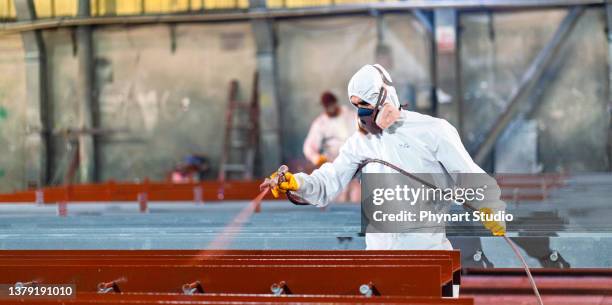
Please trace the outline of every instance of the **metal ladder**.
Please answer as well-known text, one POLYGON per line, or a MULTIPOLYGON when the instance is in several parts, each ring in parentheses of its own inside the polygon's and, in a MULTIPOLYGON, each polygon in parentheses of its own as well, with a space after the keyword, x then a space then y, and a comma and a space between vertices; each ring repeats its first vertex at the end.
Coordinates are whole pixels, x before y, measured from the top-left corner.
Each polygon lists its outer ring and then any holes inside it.
POLYGON ((258 77, 256 72, 254 76, 251 98, 249 102, 238 101, 239 84, 237 80, 231 80, 229 89, 228 102, 225 119, 226 123, 224 137, 224 141, 218 177, 218 182, 224 182, 228 179, 238 179, 249 180, 253 178, 254 168, 258 145, 259 121, 258 84, 258 77))

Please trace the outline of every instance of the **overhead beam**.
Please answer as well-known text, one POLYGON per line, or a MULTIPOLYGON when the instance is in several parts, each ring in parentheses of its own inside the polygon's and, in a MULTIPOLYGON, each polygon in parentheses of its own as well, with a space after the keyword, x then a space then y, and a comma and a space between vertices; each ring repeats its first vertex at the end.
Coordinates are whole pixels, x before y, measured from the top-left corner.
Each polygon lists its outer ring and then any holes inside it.
POLYGON ((524 73, 519 82, 510 95, 505 111, 495 120, 496 124, 487 134, 484 140, 479 146, 475 154, 474 159, 476 163, 481 164, 485 161, 498 138, 517 115, 526 111, 521 108, 524 95, 532 88, 534 83, 537 82, 550 63, 552 59, 558 52, 561 46, 566 39, 585 9, 580 6, 571 9, 562 21, 551 39, 538 54, 524 73))
POLYGON ((264 9, 232 12, 226 13, 185 14, 181 13, 158 15, 121 16, 85 17, 67 17, 56 19, 22 21, 0 24, 0 34, 4 33, 86 25, 133 24, 200 22, 212 22, 280 18, 294 18, 349 14, 364 14, 369 15, 373 10, 381 12, 406 11, 417 9, 436 9, 440 8, 471 9, 536 9, 575 6, 580 5, 603 5, 606 0, 456 0, 439 0, 435 1, 416 0, 412 1, 380 2, 363 4, 287 9, 264 9))
MULTIPOLYGON (((51 142, 49 129, 49 114, 47 94, 47 61, 44 43, 41 31, 29 31, 21 33, 25 54, 26 76, 26 99, 25 103, 26 113, 26 135, 25 148, 28 161, 25 168, 26 187, 42 187, 48 182, 50 163, 51 142)), ((26 22, 35 22, 36 16, 33 0, 24 0, 22 1, 15 1, 17 18, 26 22)))
POLYGON ((415 9, 411 11, 413 15, 425 29, 428 35, 433 35, 433 25, 430 19, 427 15, 427 13, 420 9, 415 9))

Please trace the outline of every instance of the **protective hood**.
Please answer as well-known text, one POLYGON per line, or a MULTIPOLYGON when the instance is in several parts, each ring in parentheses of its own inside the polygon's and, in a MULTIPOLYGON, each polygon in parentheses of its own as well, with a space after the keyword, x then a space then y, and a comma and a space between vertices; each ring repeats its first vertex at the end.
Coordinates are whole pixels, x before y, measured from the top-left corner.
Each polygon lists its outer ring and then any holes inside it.
POLYGON ((390 85, 386 85, 379 71, 374 67, 377 67, 384 75, 389 82, 393 82, 388 72, 379 64, 373 65, 365 65, 353 75, 348 84, 348 97, 350 102, 351 96, 356 96, 368 103, 374 106, 378 100, 378 96, 380 92, 381 86, 385 85, 387 92, 387 102, 391 102, 394 107, 399 108, 400 106, 399 100, 395 88, 390 85))

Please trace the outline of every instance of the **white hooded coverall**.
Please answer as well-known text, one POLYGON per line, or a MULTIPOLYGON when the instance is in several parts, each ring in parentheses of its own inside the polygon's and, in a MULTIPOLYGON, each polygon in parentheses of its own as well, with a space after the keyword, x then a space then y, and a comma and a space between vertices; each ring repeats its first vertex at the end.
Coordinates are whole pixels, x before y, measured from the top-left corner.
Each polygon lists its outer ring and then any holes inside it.
MULTIPOLYGON (((474 162, 462 144, 458 133, 452 125, 444 120, 402 109, 400 118, 380 135, 364 134, 356 131, 341 148, 338 157, 331 163, 327 163, 311 174, 300 173, 294 174, 300 189, 295 193, 316 206, 325 206, 343 190, 351 180, 361 162, 367 159, 380 159, 391 163, 411 173, 444 173, 444 167, 451 176, 455 173, 485 173, 482 169, 474 162)), ((366 233, 366 250, 448 250, 453 248, 444 233, 366 233)), ((365 65, 351 79, 348 86, 348 97, 355 96, 370 104, 375 104, 383 82, 381 75, 372 65, 365 65)), ((393 169, 378 163, 370 163, 361 170, 365 173, 396 173, 393 169)), ((394 87, 387 86, 387 100, 399 108, 399 102, 394 87)), ((494 212, 505 209, 505 204, 498 200, 493 206, 488 205, 494 212)), ((392 80, 383 67, 378 66, 389 80, 392 80)), ((493 179, 493 183, 499 199, 499 189, 493 179)))

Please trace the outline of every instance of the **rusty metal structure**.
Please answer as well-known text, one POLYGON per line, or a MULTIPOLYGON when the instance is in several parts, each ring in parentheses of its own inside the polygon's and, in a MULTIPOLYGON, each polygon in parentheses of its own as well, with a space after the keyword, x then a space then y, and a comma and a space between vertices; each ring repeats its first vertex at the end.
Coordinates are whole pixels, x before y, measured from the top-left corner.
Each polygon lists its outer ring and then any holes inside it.
MULTIPOLYGON (((56 284, 69 284, 74 286, 77 294, 69 298, 53 299, 0 296, 0 304, 231 304, 469 304, 494 302, 498 304, 530 304, 534 302, 522 269, 461 269, 459 251, 382 251, 266 250, 4 250, 0 252, 0 282, 30 286, 56 284), (452 286, 461 284, 462 298, 448 298, 452 293, 452 286)), ((609 269, 535 269, 534 274, 546 303, 607 304, 612 300, 612 274, 609 269)))
MULTIPOLYGON (((299 304, 303 303, 332 304, 359 304, 363 303, 392 304, 472 304, 472 299, 444 299, 452 295, 452 287, 461 281, 460 255, 458 251, 280 251, 254 250, 195 250, 91 251, 78 250, 16 251, 0 251, 1 283, 25 283, 30 286, 56 284, 72 284, 77 292, 75 297, 60 301, 70 304, 138 303, 159 304, 171 301, 175 304, 227 304, 299 304)), ((41 300, 34 300, 23 297, 18 302, 36 304, 41 300)), ((16 300, 0 299, 0 305, 16 300)), ((53 300, 48 300, 43 304, 54 304, 53 300)))

